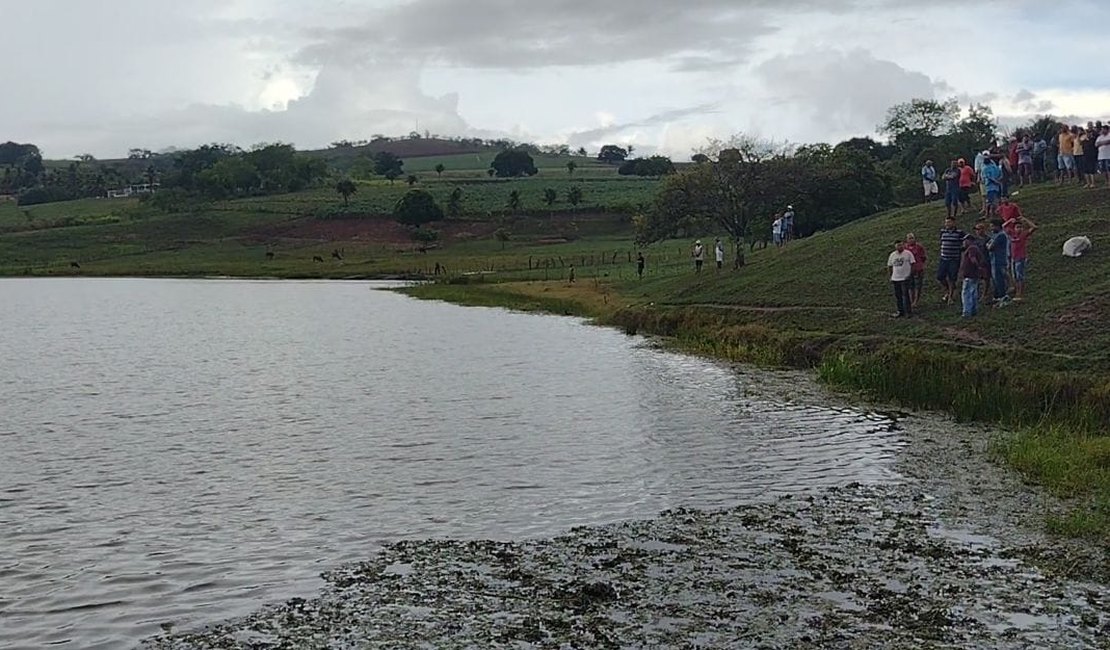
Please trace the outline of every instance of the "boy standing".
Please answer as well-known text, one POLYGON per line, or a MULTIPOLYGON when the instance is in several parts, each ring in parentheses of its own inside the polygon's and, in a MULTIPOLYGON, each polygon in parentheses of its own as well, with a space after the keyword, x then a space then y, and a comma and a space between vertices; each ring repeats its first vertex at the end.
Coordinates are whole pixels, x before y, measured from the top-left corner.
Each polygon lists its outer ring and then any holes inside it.
POLYGON ((893 318, 904 318, 912 316, 909 285, 911 281, 914 258, 913 254, 906 250, 903 241, 899 240, 895 244, 895 249, 888 258, 887 267, 891 269, 891 279, 898 310, 893 318))
POLYGON ((1009 238, 1002 228, 1002 221, 998 219, 991 220, 992 234, 987 244, 990 256, 991 268, 991 280, 996 306, 1002 307, 1009 301, 1007 275, 1010 256, 1010 242, 1009 238))
POLYGON ((981 257, 981 253, 973 235, 965 235, 962 243, 963 247, 959 273, 962 279, 962 317, 971 318, 977 314, 979 297, 979 276, 983 261, 981 257))
POLYGON ((1020 214, 1004 223, 1002 228, 1010 238, 1013 280, 1015 287, 1015 293, 1014 300, 1019 302, 1023 300, 1028 254, 1028 244, 1030 236, 1036 231, 1037 225, 1020 214))
POLYGON ((909 233, 906 237, 905 249, 914 256, 914 261, 912 265, 912 273, 910 283, 910 290, 911 304, 914 309, 918 308, 924 282, 924 275, 927 256, 925 249, 917 240, 913 233, 909 233))

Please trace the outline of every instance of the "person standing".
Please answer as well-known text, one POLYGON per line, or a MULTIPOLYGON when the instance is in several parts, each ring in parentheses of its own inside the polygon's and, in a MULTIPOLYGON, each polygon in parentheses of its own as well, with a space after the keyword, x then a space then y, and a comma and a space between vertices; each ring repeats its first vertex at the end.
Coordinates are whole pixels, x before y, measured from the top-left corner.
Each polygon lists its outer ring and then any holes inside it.
POLYGON ((723 267, 724 258, 725 252, 723 244, 718 237, 715 242, 715 261, 717 270, 720 271, 723 267))
POLYGON ((922 181, 924 192, 924 197, 926 202, 933 200, 938 193, 937 180, 937 173, 932 160, 926 160, 921 170, 922 181))
POLYGON ((780 215, 777 214, 772 224, 772 239, 774 244, 777 248, 781 248, 783 244, 782 233, 782 219, 780 215))
POLYGON ((974 236, 969 234, 964 237, 962 243, 963 248, 959 270, 959 275, 962 282, 961 298, 962 302, 962 316, 969 319, 978 313, 979 292, 979 280, 980 270, 983 264, 980 250, 975 241, 974 236))
POLYGON ((1028 262, 1028 245, 1030 237, 1038 228, 1034 222, 1019 214, 1003 223, 1003 231, 1009 236, 1010 246, 1011 266, 1015 292, 1014 301, 1021 302, 1024 298, 1024 292, 1028 262))
POLYGON ((913 254, 906 249, 903 241, 899 240, 895 242, 895 249, 888 257, 887 267, 892 271, 890 280, 892 284, 897 306, 897 313, 892 317, 897 318, 906 318, 912 316, 912 306, 910 296, 910 286, 912 274, 912 266, 915 260, 913 254))
POLYGON ((1046 169, 1045 163, 1048 144, 1043 135, 1044 134, 1038 134, 1036 139, 1033 143, 1032 152, 1033 181, 1038 182, 1044 180, 1044 173, 1046 169))
POLYGON ((1098 167, 1098 151, 1097 142, 1099 135, 1092 124, 1085 133, 1081 140, 1083 152, 1083 171, 1085 182, 1085 187, 1091 189, 1096 188, 1096 179, 1099 172, 1098 167))
POLYGON ((958 159, 958 164, 960 175, 959 179, 960 195, 961 214, 964 214, 971 206, 970 195, 974 188, 976 181, 976 170, 971 166, 966 164, 965 159, 958 159))
POLYGON ((945 289, 943 300, 946 304, 953 302, 961 255, 961 247, 965 233, 958 228, 954 217, 949 216, 945 218, 944 226, 940 234, 940 259, 937 272, 937 279, 945 289))
POLYGON ((918 308, 921 295, 923 290, 925 269, 927 258, 927 254, 924 248, 917 239, 914 233, 908 233, 906 237, 905 249, 914 256, 914 260, 910 282, 910 294, 911 304, 914 309, 918 308))
POLYGON ((1084 130, 1081 127, 1075 126, 1072 131, 1073 137, 1073 153, 1074 175, 1077 183, 1086 185, 1085 176, 1084 145, 1086 138, 1084 130))
POLYGON ((942 175, 945 187, 945 203, 947 216, 955 217, 960 209, 961 199, 960 177, 961 175, 957 160, 952 160, 948 169, 942 175))
POLYGON ((990 238, 987 228, 987 224, 983 221, 979 221, 974 225, 972 235, 974 243, 979 250, 980 266, 981 264, 979 276, 982 287, 979 293, 980 298, 985 300, 990 293, 991 285, 991 269, 988 245, 990 238))
POLYGON ((1058 169, 1057 184, 1067 184, 1074 175, 1075 165, 1075 160, 1073 155, 1074 145, 1074 135, 1067 125, 1061 125, 1058 137, 1058 158, 1057 165, 1058 169))
POLYGON ((695 266, 695 272, 700 273, 704 264, 705 254, 704 248, 700 240, 697 240, 692 251, 692 257, 694 258, 695 266))
POLYGON ((784 244, 795 239, 795 213, 792 205, 788 205, 787 209, 782 216, 782 236, 784 244))
POLYGON ((637 272, 638 278, 642 280, 645 268, 645 259, 641 251, 637 256, 637 272))
POLYGON ((998 218, 991 221, 992 234, 987 244, 991 263, 991 282, 996 306, 1000 307, 1005 305, 1009 300, 1007 274, 1010 256, 1010 241, 1002 226, 1003 222, 998 218))
POLYGON ((1110 124, 1104 124, 1101 128, 1101 132, 1099 136, 1096 140, 1098 163, 1098 171, 1105 179, 1108 187, 1110 187, 1110 124))
POLYGON ((1029 135, 1025 135, 1022 140, 1017 146, 1016 150, 1018 161, 1017 167, 1018 171, 1018 182, 1019 186, 1024 186, 1033 182, 1034 159, 1034 145, 1029 135))
POLYGON ((993 157, 987 157, 984 163, 981 175, 984 182, 985 192, 985 208, 988 218, 994 214, 1002 196, 1003 192, 1003 173, 1001 169, 995 162, 993 157))

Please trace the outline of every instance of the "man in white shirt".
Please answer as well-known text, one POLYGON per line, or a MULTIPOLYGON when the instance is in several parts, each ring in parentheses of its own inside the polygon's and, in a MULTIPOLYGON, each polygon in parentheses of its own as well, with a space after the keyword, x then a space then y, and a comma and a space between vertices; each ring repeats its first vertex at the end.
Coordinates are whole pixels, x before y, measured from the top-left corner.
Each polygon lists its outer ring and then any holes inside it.
POLYGON ((715 242, 715 256, 716 266, 719 272, 723 267, 724 255, 725 253, 723 244, 718 237, 715 242))
POLYGON ((913 254, 905 248, 904 241, 898 239, 895 243, 895 249, 888 258, 887 266, 891 271, 891 282, 893 286, 898 311, 893 318, 909 318, 912 314, 910 295, 910 283, 912 276, 912 267, 916 260, 913 254))
POLYGON ((782 232, 782 219, 777 215, 772 224, 772 236, 773 242, 776 247, 781 247, 783 243, 782 232))
POLYGON ((697 274, 701 272, 705 257, 704 248, 700 240, 697 240, 693 248, 692 253, 695 263, 695 270, 697 274))
POLYGON ((1107 186, 1110 187, 1110 123, 1102 125, 1100 133, 1096 140, 1096 145, 1098 153, 1097 163, 1098 167, 1098 172, 1104 177, 1107 182, 1107 186))

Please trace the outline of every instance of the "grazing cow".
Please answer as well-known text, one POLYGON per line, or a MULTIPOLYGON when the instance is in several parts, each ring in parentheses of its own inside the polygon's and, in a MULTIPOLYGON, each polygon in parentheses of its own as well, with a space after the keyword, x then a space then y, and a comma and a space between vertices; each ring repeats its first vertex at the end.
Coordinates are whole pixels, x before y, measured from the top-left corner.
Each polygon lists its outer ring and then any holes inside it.
POLYGON ((73 268, 80 269, 81 267, 79 263, 73 260, 70 264, 70 268, 73 268))
POLYGON ((324 261, 322 257, 318 255, 314 255, 316 256, 313 256, 313 261, 317 263, 321 263, 324 261))
POLYGON ((273 260, 274 258, 274 252, 272 251, 267 251, 265 254, 267 260, 273 260))

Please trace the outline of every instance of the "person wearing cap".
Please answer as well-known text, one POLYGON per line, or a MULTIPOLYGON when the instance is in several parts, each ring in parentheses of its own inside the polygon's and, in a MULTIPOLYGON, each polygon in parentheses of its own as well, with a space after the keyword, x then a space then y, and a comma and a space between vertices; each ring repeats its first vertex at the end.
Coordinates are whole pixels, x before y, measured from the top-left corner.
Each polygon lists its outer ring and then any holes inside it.
POLYGON ((921 170, 921 174, 924 192, 925 202, 932 201, 939 192, 937 184, 937 173, 932 160, 926 160, 921 170))
POLYGON ((786 210, 783 214, 781 227, 782 233, 782 238, 784 243, 791 241, 795 235, 795 213, 792 205, 788 205, 786 210))
POLYGON ((697 240, 694 245, 692 252, 692 256, 694 259, 696 273, 700 273, 704 264, 705 254, 704 248, 700 240, 697 240))
POLYGON ((962 306, 962 316, 969 319, 978 313, 979 292, 979 278, 981 269, 983 265, 982 255, 973 235, 968 234, 963 237, 962 244, 963 248, 958 272, 962 282, 961 296, 962 306))
POLYGON ((1098 171, 1105 179, 1108 187, 1110 187, 1110 124, 1103 124, 1100 130, 1100 134, 1096 140, 1098 171))
POLYGON ((1058 148, 1059 150, 1057 163, 1058 169, 1057 184, 1066 184, 1069 180, 1075 176, 1075 159, 1073 155, 1075 137, 1067 125, 1061 125, 1058 137, 1058 148))

